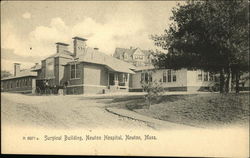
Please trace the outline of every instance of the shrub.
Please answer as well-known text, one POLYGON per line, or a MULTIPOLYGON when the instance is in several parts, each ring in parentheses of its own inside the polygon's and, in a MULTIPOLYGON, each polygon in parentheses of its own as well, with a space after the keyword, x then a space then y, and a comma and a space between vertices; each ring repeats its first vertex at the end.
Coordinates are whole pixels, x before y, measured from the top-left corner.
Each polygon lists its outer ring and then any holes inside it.
POLYGON ((143 91, 147 93, 144 98, 145 98, 145 100, 148 105, 149 106, 153 104, 155 100, 156 101, 157 101, 163 93, 164 91, 164 90, 161 83, 156 81, 150 82, 148 82, 142 81, 141 84, 143 91))

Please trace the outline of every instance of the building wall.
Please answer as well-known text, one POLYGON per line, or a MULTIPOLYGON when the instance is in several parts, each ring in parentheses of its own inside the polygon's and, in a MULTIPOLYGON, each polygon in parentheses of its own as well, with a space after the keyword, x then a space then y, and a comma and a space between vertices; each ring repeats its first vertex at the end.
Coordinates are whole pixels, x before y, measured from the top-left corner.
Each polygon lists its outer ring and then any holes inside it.
POLYGON ((38 70, 37 79, 44 79, 45 77, 46 66, 46 62, 47 61, 43 60, 41 62, 41 69, 39 72, 38 70))
POLYGON ((67 94, 83 94, 84 93, 83 90, 83 85, 78 85, 80 86, 76 85, 78 86, 71 85, 67 87, 67 94))
POLYGON ((28 93, 35 92, 34 90, 36 86, 35 83, 35 77, 31 76, 26 76, 28 77, 23 77, 10 79, 6 80, 1 80, 1 87, 3 92, 13 92, 28 93))
POLYGON ((84 70, 84 74, 83 78, 84 78, 83 82, 84 86, 84 93, 102 93, 104 88, 105 89, 106 89, 108 84, 108 71, 103 65, 99 65, 95 64, 84 63, 83 70, 84 70))
MULTIPOLYGON (((167 79, 166 82, 163 82, 163 72, 166 71, 167 73, 167 69, 162 69, 160 70, 153 70, 149 71, 152 72, 152 81, 156 81, 161 82, 162 86, 167 89, 169 87, 173 89, 176 87, 183 87, 184 90, 187 85, 187 71, 186 69, 176 70, 175 72, 176 76, 176 80, 177 81, 173 82, 173 76, 171 76, 171 82, 167 82, 169 81, 167 79)), ((131 80, 132 84, 131 89, 138 89, 142 88, 141 85, 141 76, 142 72, 147 72, 145 71, 139 71, 132 75, 132 79, 131 80)))
POLYGON ((144 64, 146 61, 146 57, 144 53, 139 49, 138 49, 134 52, 133 57, 133 63, 137 66, 144 65, 144 64))
POLYGON ((187 73, 187 83, 188 91, 195 91, 208 89, 206 88, 214 82, 209 79, 209 72, 208 75, 208 81, 205 81, 204 78, 204 73, 205 75, 204 71, 198 70, 188 70, 187 73), (201 73, 202 75, 201 80, 198 79, 198 74, 201 73))
POLYGON ((71 78, 71 69, 70 65, 69 65, 67 73, 68 73, 68 78, 70 86, 71 85, 82 85, 83 83, 84 73, 83 68, 83 64, 81 63, 79 63, 79 72, 80 70, 79 74, 80 72, 80 77, 78 78, 71 78))
POLYGON ((67 87, 68 94, 73 94, 92 93, 102 93, 104 88, 105 90, 108 84, 108 70, 102 65, 93 64, 87 63, 80 63, 79 68, 80 66, 80 78, 75 79, 71 79, 70 76, 70 65, 65 66, 64 73, 65 74, 63 80, 68 80, 69 82, 68 89, 67 87))
MULTIPOLYGON (((153 81, 155 77, 158 81, 161 80, 162 82, 162 86, 165 87, 186 87, 187 85, 187 70, 185 69, 176 70, 172 70, 170 71, 175 71, 176 77, 176 81, 173 81, 173 73, 171 76, 171 82, 167 82, 169 81, 167 79, 166 82, 163 82, 163 72, 165 71, 167 76, 167 69, 162 69, 164 70, 158 70, 157 69, 156 74, 157 75, 153 76, 153 81)), ((165 77, 168 78, 168 76, 165 77)))
MULTIPOLYGON (((60 82, 63 86, 64 82, 68 81, 67 92, 67 94, 83 94, 83 78, 84 76, 83 65, 82 63, 78 63, 79 65, 79 69, 80 77, 78 78, 71 78, 71 65, 75 63, 70 63, 72 64, 65 65, 63 71, 64 71, 63 75, 64 74, 60 82)), ((63 62, 65 62, 64 60, 63 62)))
POLYGON ((84 70, 84 82, 83 80, 84 85, 90 85, 107 86, 108 84, 108 71, 103 65, 91 64, 85 63, 83 68, 84 70))
POLYGON ((60 58, 58 57, 55 58, 55 62, 54 67, 56 68, 54 68, 55 82, 56 85, 60 85, 60 79, 59 81, 60 76, 59 78, 60 74, 60 58))
POLYGON ((63 83, 67 80, 64 80, 64 76, 65 70, 64 72, 65 66, 62 66, 68 63, 68 62, 72 60, 67 58, 61 57, 56 57, 55 60, 55 84, 58 85, 63 85, 63 83))
MULTIPOLYGON (((199 91, 208 90, 209 86, 212 86, 214 83, 214 77, 210 78, 210 74, 206 72, 199 70, 189 70, 185 69, 177 70, 175 71, 176 75, 176 82, 173 82, 173 76, 171 76, 171 82, 168 82, 168 78, 166 82, 163 82, 163 72, 165 71, 167 72, 167 69, 162 69, 160 70, 156 70, 152 71, 152 80, 161 81, 162 81, 162 86, 167 90, 171 90, 169 91, 175 90, 180 91, 178 90, 193 91, 199 91), (198 78, 198 74, 202 74, 200 79, 198 78), (207 79, 205 79, 205 74, 207 74, 207 79)), ((144 71, 139 71, 135 73, 137 74, 132 75, 131 83, 132 83, 131 89, 133 90, 134 89, 135 91, 141 89, 141 83, 140 85, 141 77, 141 73, 144 71)), ((167 77, 167 73, 166 74, 167 77)))

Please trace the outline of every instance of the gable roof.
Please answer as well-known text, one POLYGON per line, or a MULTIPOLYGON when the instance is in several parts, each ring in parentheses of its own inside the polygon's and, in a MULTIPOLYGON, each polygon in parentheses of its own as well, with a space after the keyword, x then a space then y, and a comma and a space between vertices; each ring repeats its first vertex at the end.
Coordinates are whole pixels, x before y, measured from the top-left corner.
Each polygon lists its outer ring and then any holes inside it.
POLYGON ((115 52, 113 56, 117 58, 118 57, 120 57, 120 55, 128 54, 129 55, 133 55, 133 54, 136 50, 138 48, 133 49, 121 48, 117 48, 116 47, 115 52))
POLYGON ((117 48, 116 47, 115 52, 113 56, 117 58, 121 56, 121 55, 128 54, 129 56, 134 54, 136 51, 136 50, 140 49, 143 53, 143 54, 147 56, 151 54, 152 53, 148 50, 142 50, 139 48, 117 48))
POLYGON ((7 80, 11 79, 24 77, 33 76, 37 76, 37 72, 30 71, 32 70, 30 69, 23 69, 25 70, 20 70, 20 73, 19 71, 18 76, 12 76, 1 79, 2 80, 7 80))
POLYGON ((133 71, 139 71, 148 70, 152 70, 156 68, 152 65, 147 65, 145 66, 141 66, 135 67, 137 68, 133 71))
POLYGON ((99 64, 107 66, 110 70, 115 71, 121 72, 134 74, 134 72, 130 70, 132 70, 136 68, 131 64, 118 59, 106 54, 92 48, 87 48, 84 54, 79 56, 78 57, 78 62, 86 62, 90 63, 99 64))
POLYGON ((41 69, 43 67, 39 64, 34 65, 32 68, 31 66, 31 71, 36 71, 41 69))
POLYGON ((43 60, 45 60, 49 58, 58 57, 63 57, 73 59, 72 55, 73 57, 73 53, 72 53, 69 51, 65 50, 59 53, 56 53, 52 55, 51 55, 48 57, 43 60))

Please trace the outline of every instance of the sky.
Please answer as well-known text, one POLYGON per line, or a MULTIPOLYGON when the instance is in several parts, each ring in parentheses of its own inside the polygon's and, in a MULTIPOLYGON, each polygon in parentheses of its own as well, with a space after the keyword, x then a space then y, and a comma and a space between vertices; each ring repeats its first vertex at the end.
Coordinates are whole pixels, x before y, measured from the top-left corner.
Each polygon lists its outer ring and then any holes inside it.
POLYGON ((73 42, 72 38, 76 36, 82 37, 88 39, 87 44, 88 47, 98 47, 100 51, 110 55, 114 53, 115 48, 119 47, 123 48, 138 47, 142 49, 156 49, 153 42, 150 38, 150 35, 163 33, 170 23, 169 19, 172 14, 171 11, 179 2, 171 1, 159 1, 155 2, 151 1, 87 1, 83 2, 79 1, 22 1, 5 1, 1 3, 1 70, 5 70, 13 72, 13 63, 17 62, 21 63, 21 68, 28 68, 32 66, 37 62, 40 63, 41 60, 50 55, 56 53, 55 42, 62 42, 70 44, 69 50, 73 53, 73 42))

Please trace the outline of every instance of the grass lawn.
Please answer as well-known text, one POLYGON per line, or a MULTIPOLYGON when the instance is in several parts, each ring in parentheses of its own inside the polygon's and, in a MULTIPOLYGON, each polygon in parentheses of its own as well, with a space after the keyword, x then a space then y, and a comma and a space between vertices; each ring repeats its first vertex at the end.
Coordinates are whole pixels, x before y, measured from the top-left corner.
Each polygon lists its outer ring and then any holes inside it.
POLYGON ((230 124, 249 125, 249 93, 231 94, 226 94, 210 93, 208 94, 201 94, 179 95, 168 95, 160 97, 154 104, 148 107, 144 100, 142 96, 127 97, 121 98, 117 98, 112 101, 117 106, 131 110, 141 114, 162 120, 189 125, 201 127, 212 126, 218 126, 230 124))

